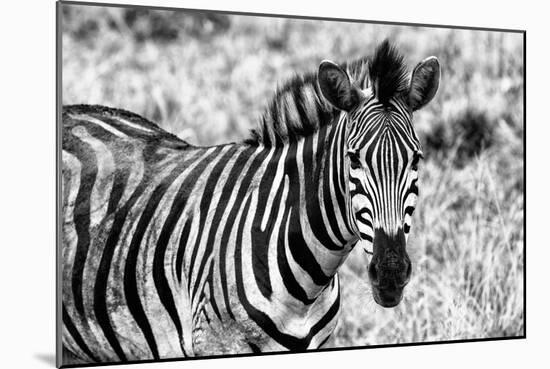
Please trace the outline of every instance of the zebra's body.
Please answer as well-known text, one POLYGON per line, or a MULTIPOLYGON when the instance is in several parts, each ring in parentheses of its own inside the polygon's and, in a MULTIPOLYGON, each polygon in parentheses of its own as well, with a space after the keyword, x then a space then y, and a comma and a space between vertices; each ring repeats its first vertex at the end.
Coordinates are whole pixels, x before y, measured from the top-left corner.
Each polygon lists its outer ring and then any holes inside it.
MULTIPOLYGON (((269 147, 235 144, 204 148, 182 145, 173 137, 124 125, 116 113, 109 116, 89 108, 69 107, 65 109, 64 166, 65 263, 64 280, 70 280, 64 295, 64 308, 91 325, 87 333, 98 332, 88 342, 98 341, 108 354, 100 360, 130 359, 248 351, 252 349, 279 350, 291 347, 298 349, 319 346, 335 324, 338 301, 337 281, 331 278, 352 244, 339 245, 337 237, 322 231, 336 226, 328 224, 329 216, 320 214, 320 207, 309 212, 317 211, 315 221, 303 236, 295 229, 307 215, 300 214, 307 192, 316 193, 311 184, 326 184, 325 193, 343 184, 323 181, 324 169, 337 170, 320 164, 330 158, 322 147, 333 130, 329 126, 291 147, 269 147), (218 321, 245 322, 250 313, 242 309, 242 292, 237 287, 259 284, 256 299, 264 299, 269 308, 282 313, 274 318, 281 336, 275 340, 251 323, 244 331, 240 324, 222 326, 218 321), (284 249, 283 258, 298 259, 304 268, 311 268, 319 285, 312 281, 299 280, 309 287, 307 294, 298 282, 285 277, 262 280, 263 273, 278 269, 277 256, 284 249), (141 343, 135 353, 109 347, 119 338, 102 338, 121 331, 141 343), (299 167, 295 157, 304 157, 304 146, 321 145, 320 155, 310 150, 304 161, 310 163, 299 167), (326 254, 313 240, 317 238, 330 239, 335 250, 326 254), (89 214, 89 225, 79 231, 75 225, 89 214), (324 317, 334 324, 311 330, 324 317), (179 343, 182 339, 185 345, 159 346, 158 342, 179 343), (88 210, 84 208, 86 201, 76 199, 80 196, 96 206, 88 210), (87 253, 86 271, 74 259, 82 260, 87 253), (81 240, 89 228, 89 248, 81 240), (132 300, 142 305, 143 315, 139 308, 122 299, 132 300), (258 267, 255 273, 243 270, 252 265, 258 267), (199 333, 191 346, 191 331, 199 333), (237 275, 227 275, 228 270, 242 271, 237 275), (155 322, 150 324, 145 317, 155 317, 155 322), (240 240, 246 234, 250 234, 250 241, 240 240), (259 192, 259 188, 273 188, 268 192, 259 192), (147 306, 142 301, 159 300, 147 306), (213 322, 213 326, 203 324, 205 320, 213 322), (209 232, 214 223, 217 232, 209 232), (84 180, 90 187, 79 186, 84 180), (283 241, 291 236, 292 244, 283 241), (246 217, 255 214, 252 222, 246 217), (185 323, 186 315, 193 317, 185 323)), ((290 270, 300 267, 294 259, 284 262, 290 270)))
MULTIPOLYGON (((373 215, 375 202, 359 210, 351 198, 363 191, 361 182, 350 177, 357 163, 349 158, 350 138, 358 139, 350 117, 336 108, 316 76, 311 78, 298 79, 278 93, 263 120, 263 125, 248 142, 208 147, 191 146, 137 115, 118 110, 95 106, 70 106, 63 109, 63 249, 63 343, 66 350, 83 362, 132 360, 264 351, 303 350, 319 347, 335 328, 340 304, 337 270, 360 238, 372 245, 377 225, 387 227, 373 215), (364 215, 365 211, 372 214, 368 221, 364 215)), ((353 114, 372 111, 372 104, 379 105, 373 95, 353 114)), ((370 119, 377 126, 389 124, 384 120, 370 119)), ((397 101, 389 105, 409 109, 397 101)), ((391 222, 404 221, 394 216, 391 222)))

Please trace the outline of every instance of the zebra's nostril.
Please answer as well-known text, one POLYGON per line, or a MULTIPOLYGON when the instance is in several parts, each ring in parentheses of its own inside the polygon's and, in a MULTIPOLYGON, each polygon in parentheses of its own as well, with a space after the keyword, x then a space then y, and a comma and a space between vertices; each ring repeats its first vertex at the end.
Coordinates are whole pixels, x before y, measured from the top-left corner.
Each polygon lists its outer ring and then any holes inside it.
POLYGON ((412 269, 411 264, 408 260, 386 260, 376 263, 370 263, 368 267, 368 275, 372 285, 379 288, 393 288, 397 287, 402 288, 409 282, 412 269))
POLYGON ((377 266, 373 263, 371 263, 368 267, 368 275, 371 281, 371 283, 376 284, 378 283, 378 275, 376 267, 377 266))

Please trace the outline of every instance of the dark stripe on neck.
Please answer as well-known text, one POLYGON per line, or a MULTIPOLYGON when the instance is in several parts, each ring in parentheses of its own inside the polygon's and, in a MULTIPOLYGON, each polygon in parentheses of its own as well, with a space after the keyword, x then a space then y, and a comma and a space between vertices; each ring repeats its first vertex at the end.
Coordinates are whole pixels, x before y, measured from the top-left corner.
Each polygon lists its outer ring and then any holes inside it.
MULTIPOLYGON (((235 250, 235 268, 237 293, 240 301, 250 318, 272 338, 281 345, 290 350, 297 351, 303 351, 307 349, 313 337, 331 321, 336 315, 339 309, 339 292, 336 300, 324 316, 312 327, 307 335, 303 338, 299 338, 279 331, 276 325, 270 317, 262 311, 258 309, 248 301, 244 288, 244 283, 242 271, 242 251, 240 246, 242 242, 242 235, 245 219, 243 216, 239 225, 237 235, 237 246, 235 250)), ((250 205, 251 197, 249 197, 244 208, 243 214, 246 214, 250 205)))
POLYGON ((277 239, 277 261, 278 271, 289 294, 290 294, 305 305, 309 305, 315 301, 315 299, 309 299, 305 290, 298 282, 295 277, 292 270, 289 265, 286 254, 285 245, 285 240, 286 240, 292 253, 293 248, 307 248, 306 242, 301 239, 302 243, 293 243, 293 239, 285 239, 286 225, 289 223, 289 216, 292 208, 287 207, 281 222, 277 239))
POLYGON ((323 179, 324 210, 329 221, 334 234, 337 239, 338 245, 336 245, 332 242, 328 243, 324 243, 329 250, 341 250, 347 242, 340 231, 340 225, 337 220, 334 206, 340 207, 340 213, 345 214, 346 212, 345 193, 340 190, 341 173, 338 169, 340 165, 343 165, 343 158, 339 154, 339 146, 344 144, 340 141, 344 138, 338 134, 337 127, 327 127, 328 134, 326 139, 329 148, 325 155, 325 165, 323 179), (334 189, 334 194, 336 198, 336 205, 332 200, 330 187, 331 183, 334 189), (329 170, 332 168, 332 176, 329 170))
MULTIPOLYGON (((325 284, 330 278, 324 274, 304 239, 302 233, 300 215, 300 188, 301 184, 299 180, 298 169, 296 162, 297 158, 296 145, 291 145, 288 152, 287 159, 285 163, 285 171, 289 180, 289 190, 285 208, 292 211, 290 223, 289 238, 290 249, 293 256, 296 261, 305 271, 309 273, 315 283, 321 286, 325 284)), ((315 215, 317 219, 313 218, 313 224, 318 224, 322 227, 312 227, 312 231, 315 237, 325 246, 332 243, 323 224, 319 209, 315 215)), ((303 191, 307 193, 308 189, 304 187, 303 191)), ((317 198, 317 194, 313 194, 317 198)))
POLYGON ((251 235, 251 243, 253 246, 251 250, 252 256, 252 262, 255 280, 258 287, 264 297, 269 298, 272 293, 268 256, 270 242, 276 221, 279 206, 283 192, 284 186, 284 175, 280 182, 276 184, 276 193, 272 203, 270 214, 266 214, 270 194, 269 189, 271 189, 277 172, 277 168, 282 155, 282 150, 276 150, 266 168, 259 186, 257 206, 254 216, 253 223, 253 231, 251 235), (266 222, 266 229, 262 232, 262 220, 266 215, 270 221, 266 222))

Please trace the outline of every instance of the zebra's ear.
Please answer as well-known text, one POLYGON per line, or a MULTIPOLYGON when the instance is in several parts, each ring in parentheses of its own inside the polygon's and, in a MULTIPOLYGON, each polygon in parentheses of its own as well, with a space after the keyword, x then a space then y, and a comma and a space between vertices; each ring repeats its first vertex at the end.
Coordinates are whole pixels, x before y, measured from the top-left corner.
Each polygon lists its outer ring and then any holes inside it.
POLYGON ((418 110, 430 102, 435 95, 438 89, 440 77, 440 65, 438 59, 432 56, 420 62, 413 71, 411 81, 409 92, 409 104, 413 111, 418 110))
POLYGON ((335 107, 348 112, 358 105, 360 100, 360 93, 357 87, 354 86, 346 72, 339 65, 327 60, 325 60, 320 63, 318 74, 318 80, 321 91, 324 97, 335 107))

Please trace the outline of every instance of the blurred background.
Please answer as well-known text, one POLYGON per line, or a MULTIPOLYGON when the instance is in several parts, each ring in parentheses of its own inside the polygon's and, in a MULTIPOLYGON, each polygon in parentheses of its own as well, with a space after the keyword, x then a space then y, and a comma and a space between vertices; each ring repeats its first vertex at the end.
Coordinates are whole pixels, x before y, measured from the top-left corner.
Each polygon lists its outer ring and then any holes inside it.
POLYGON ((405 291, 404 301, 395 309, 384 309, 374 303, 367 283, 366 262, 358 247, 341 269, 342 303, 340 323, 325 347, 334 347, 524 335, 523 285, 524 265, 524 207, 523 34, 513 33, 244 16, 188 11, 153 11, 141 9, 62 5, 62 104, 99 104, 126 109, 142 115, 192 144, 210 145, 243 140, 254 127, 276 88, 293 75, 316 70, 321 60, 345 61, 371 54, 378 43, 388 37, 402 51, 411 69, 421 60, 430 55, 438 56, 442 66, 442 78, 436 99, 415 116, 415 124, 426 157, 420 168, 420 199, 414 217, 408 249, 413 265, 412 279, 405 291))

